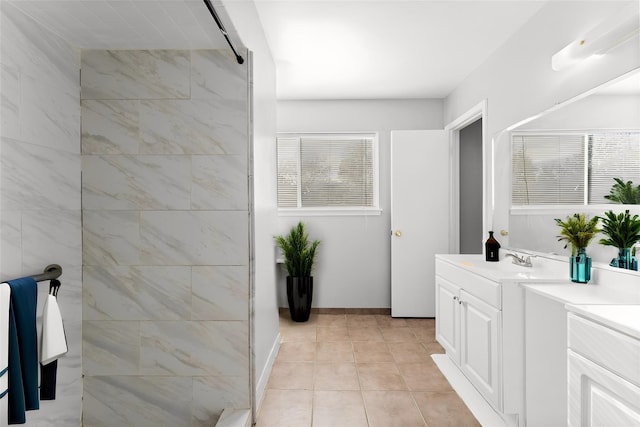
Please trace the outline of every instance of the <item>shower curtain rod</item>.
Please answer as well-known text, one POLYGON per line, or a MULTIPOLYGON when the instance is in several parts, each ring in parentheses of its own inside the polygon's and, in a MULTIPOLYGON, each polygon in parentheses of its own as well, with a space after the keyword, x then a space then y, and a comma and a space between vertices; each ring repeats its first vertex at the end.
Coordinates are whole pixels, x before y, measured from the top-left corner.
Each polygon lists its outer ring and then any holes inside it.
POLYGON ((228 36, 228 34, 216 12, 210 0, 203 0, 208 9, 223 35, 234 54, 239 65, 244 63, 243 57, 238 54, 228 36))
MULTIPOLYGON (((62 267, 57 264, 52 264, 45 267, 45 268, 43 273, 30 276, 26 276, 33 278, 37 282, 52 280, 56 279, 61 276, 62 272, 62 267)), ((3 282, 9 282, 8 281, 3 282)))

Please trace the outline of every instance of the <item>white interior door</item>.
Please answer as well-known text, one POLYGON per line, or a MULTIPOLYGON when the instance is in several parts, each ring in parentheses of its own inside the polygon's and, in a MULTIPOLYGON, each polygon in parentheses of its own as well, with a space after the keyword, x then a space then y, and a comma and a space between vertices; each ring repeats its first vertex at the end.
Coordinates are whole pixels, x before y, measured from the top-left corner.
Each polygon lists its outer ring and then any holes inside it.
POLYGON ((419 131, 391 131, 391 227, 391 314, 395 317, 435 317, 435 265, 434 254, 439 253, 447 253, 449 248, 449 162, 449 149, 445 130, 423 130, 419 131))

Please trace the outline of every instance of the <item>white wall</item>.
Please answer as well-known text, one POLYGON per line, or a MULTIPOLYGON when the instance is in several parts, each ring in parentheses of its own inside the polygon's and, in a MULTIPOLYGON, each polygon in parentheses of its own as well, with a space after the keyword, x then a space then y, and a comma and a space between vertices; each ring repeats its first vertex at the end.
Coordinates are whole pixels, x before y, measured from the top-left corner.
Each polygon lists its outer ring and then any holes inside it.
POLYGON ((243 44, 253 52, 253 73, 252 77, 253 99, 252 113, 253 125, 253 187, 254 255, 253 324, 254 334, 252 351, 254 356, 255 374, 254 384, 256 395, 256 406, 261 401, 277 350, 279 329, 278 305, 276 299, 276 276, 275 251, 273 239, 277 229, 276 202, 276 148, 275 144, 276 124, 276 100, 275 65, 253 2, 232 2, 225 2, 225 8, 243 44))
MULTIPOLYGON (((446 124, 455 119, 471 107, 486 98, 488 102, 488 112, 487 123, 489 134, 496 136, 495 155, 485 172, 487 182, 491 183, 491 168, 496 164, 494 188, 487 188, 486 208, 493 212, 493 222, 485 225, 488 229, 509 230, 509 200, 510 188, 509 165, 510 159, 508 138, 499 138, 497 134, 508 126, 539 113, 605 82, 624 74, 640 66, 640 50, 637 43, 628 43, 595 60, 587 61, 572 68, 558 72, 552 70, 550 63, 553 54, 575 39, 577 35, 585 32, 630 2, 573 1, 569 2, 549 2, 528 22, 455 90, 444 101, 444 116, 446 124), (491 205, 492 193, 495 193, 495 206, 491 205)), ((518 236, 521 241, 527 241, 528 236, 544 236, 551 242, 557 234, 556 225, 552 223, 542 230, 537 222, 526 228, 527 236, 518 236)), ((487 157, 491 158, 492 145, 487 143, 487 157)), ((509 244, 509 238, 499 237, 504 246, 509 244)))
MULTIPOLYGON (((64 322, 69 352, 58 361, 56 400, 40 401, 40 409, 26 412, 27 426, 79 426, 81 421, 82 399, 82 328, 82 270, 80 124, 80 107, 79 54, 70 45, 29 18, 8 2, 2 1, 0 5, 1 33, 1 124, 0 249, 0 281, 41 273, 47 265, 55 263, 62 266, 63 271, 58 299, 64 322)), ((49 282, 39 282, 37 316, 41 317, 43 302, 49 290, 49 282)))
MULTIPOLYGON (((314 307, 329 308, 390 308, 390 302, 390 147, 390 130, 443 129, 441 100, 338 100, 334 101, 278 101, 278 132, 321 132, 378 131, 380 156, 380 203, 383 213, 378 216, 339 216, 279 217, 279 233, 284 233, 300 219, 307 223, 310 236, 321 240, 316 267, 314 271, 314 307)), ((281 268, 278 283, 279 304, 282 308, 287 306, 284 279, 286 272, 281 268)), ((438 166, 425 162, 430 167, 438 166)))

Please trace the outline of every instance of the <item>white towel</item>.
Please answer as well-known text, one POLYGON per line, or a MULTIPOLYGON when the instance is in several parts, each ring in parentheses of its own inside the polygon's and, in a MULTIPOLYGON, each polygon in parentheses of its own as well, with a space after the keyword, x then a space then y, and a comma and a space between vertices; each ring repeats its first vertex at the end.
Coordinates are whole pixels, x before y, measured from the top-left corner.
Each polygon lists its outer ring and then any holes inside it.
POLYGON ((64 354, 68 351, 66 338, 60 310, 55 296, 48 294, 44 304, 42 325, 41 342, 41 350, 40 361, 42 365, 46 365, 54 361, 64 354))
MULTIPOLYGON (((1 283, 0 286, 0 372, 5 372, 0 378, 0 396, 8 389, 8 374, 5 370, 8 366, 8 338, 10 295, 11 291, 9 285, 5 283, 1 283)), ((4 397, 0 398, 0 426, 8 426, 8 395, 4 393, 4 397)))

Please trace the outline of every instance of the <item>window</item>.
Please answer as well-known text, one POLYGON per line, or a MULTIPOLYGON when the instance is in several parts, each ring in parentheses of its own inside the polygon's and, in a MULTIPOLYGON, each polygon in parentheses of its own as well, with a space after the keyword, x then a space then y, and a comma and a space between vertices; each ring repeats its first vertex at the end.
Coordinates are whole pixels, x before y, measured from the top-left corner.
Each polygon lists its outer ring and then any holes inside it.
POLYGON ((604 204, 610 202, 603 196, 608 195, 615 178, 620 178, 624 181, 633 181, 635 185, 640 184, 640 131, 619 132, 609 132, 569 133, 513 133, 512 138, 512 206, 537 205, 571 205, 604 204))
POLYGON ((378 209, 377 134, 348 133, 346 134, 279 134, 277 141, 277 158, 278 162, 277 183, 278 208, 283 209, 330 210, 357 211, 378 209))

